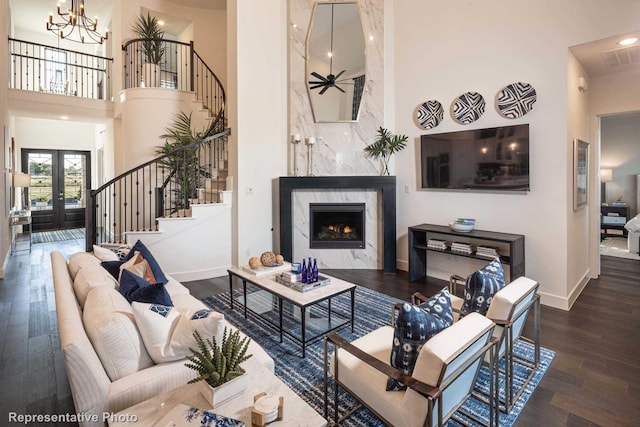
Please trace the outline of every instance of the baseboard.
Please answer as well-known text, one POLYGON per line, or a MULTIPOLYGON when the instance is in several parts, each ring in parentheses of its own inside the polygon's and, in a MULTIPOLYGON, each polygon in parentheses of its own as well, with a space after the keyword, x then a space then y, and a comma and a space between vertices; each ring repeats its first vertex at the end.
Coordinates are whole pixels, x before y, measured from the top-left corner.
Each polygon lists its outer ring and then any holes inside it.
POLYGON ((227 270, 232 266, 228 266, 224 266, 194 271, 172 272, 168 272, 174 279, 180 282, 184 282, 197 280, 201 280, 224 276, 228 274, 227 270))
POLYGON ((570 310, 573 305, 584 289, 588 283, 590 279, 590 270, 588 268, 578 283, 570 293, 568 299, 568 306, 567 310, 570 310))
POLYGON ((0 270, 0 279, 4 279, 5 275, 6 268, 8 263, 9 257, 11 254, 10 248, 6 253, 2 264, 2 268, 0 270))
POLYGON ((400 260, 396 260, 396 267, 399 271, 400 270, 408 272, 409 270, 409 268, 408 261, 400 260))

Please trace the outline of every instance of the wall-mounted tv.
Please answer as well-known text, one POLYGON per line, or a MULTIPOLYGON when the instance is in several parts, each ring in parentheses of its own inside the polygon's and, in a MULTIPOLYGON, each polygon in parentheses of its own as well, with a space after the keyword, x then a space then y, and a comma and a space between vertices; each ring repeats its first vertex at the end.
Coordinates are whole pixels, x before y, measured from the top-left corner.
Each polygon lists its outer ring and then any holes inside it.
POLYGON ((518 125, 435 134, 421 135, 421 188, 426 189, 472 190, 483 191, 530 191, 529 162, 529 124, 518 125))

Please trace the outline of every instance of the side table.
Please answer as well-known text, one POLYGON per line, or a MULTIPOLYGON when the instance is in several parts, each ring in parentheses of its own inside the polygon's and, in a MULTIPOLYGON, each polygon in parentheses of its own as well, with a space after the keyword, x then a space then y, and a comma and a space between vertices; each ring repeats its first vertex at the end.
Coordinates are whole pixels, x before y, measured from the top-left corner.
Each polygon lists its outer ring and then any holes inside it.
POLYGON ((10 223, 12 230, 11 254, 18 252, 27 250, 31 253, 32 241, 32 219, 30 210, 24 211, 15 211, 10 213, 10 223), (20 226, 20 231, 15 230, 20 226), (26 231, 24 226, 27 226, 26 231))

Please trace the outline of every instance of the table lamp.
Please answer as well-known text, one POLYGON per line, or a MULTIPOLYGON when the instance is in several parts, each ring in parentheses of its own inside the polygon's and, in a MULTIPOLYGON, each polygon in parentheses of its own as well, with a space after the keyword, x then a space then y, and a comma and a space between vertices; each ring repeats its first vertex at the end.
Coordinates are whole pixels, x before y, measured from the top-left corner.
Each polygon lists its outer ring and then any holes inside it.
POLYGON ((27 199, 26 201, 27 194, 24 190, 24 188, 29 188, 31 183, 31 175, 24 173, 17 173, 13 175, 13 186, 16 188, 21 188, 21 195, 20 199, 21 205, 18 209, 28 209, 29 205, 27 199))
POLYGON ((602 204, 606 204, 606 182, 608 182, 612 181, 612 169, 610 168, 602 168, 600 170, 601 192, 601 202, 602 204))

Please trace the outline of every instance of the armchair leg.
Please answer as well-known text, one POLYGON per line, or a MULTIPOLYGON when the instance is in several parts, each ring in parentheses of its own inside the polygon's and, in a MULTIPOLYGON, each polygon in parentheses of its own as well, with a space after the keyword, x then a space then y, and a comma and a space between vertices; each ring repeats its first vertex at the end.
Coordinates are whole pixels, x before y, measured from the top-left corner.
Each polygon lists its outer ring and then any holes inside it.
POLYGON ((324 380, 323 394, 324 398, 324 418, 327 419, 328 415, 328 341, 325 337, 324 342, 324 368, 323 366, 324 380))

